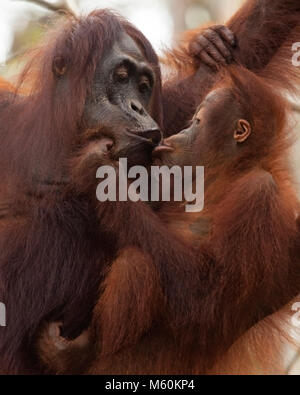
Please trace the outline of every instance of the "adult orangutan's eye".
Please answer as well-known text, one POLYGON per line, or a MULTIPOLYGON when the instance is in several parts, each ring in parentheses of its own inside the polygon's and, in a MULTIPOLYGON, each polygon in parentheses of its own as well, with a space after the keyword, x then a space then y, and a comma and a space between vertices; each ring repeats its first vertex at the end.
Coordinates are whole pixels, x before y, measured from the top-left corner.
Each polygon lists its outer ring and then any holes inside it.
POLYGON ((195 120, 194 121, 197 126, 201 123, 201 119, 199 118, 195 118, 195 120))
POLYGON ((118 82, 124 83, 128 82, 129 76, 128 69, 124 66, 120 66, 115 72, 115 77, 118 82))

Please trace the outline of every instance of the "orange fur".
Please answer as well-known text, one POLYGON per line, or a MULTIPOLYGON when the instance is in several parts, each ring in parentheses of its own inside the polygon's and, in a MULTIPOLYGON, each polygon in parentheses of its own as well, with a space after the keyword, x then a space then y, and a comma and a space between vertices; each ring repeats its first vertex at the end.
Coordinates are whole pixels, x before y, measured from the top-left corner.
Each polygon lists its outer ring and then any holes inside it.
MULTIPOLYGON (((215 167, 209 167, 208 177, 218 176, 217 181, 210 184, 206 190, 208 205, 206 209, 212 224, 206 237, 181 243, 181 234, 173 236, 170 229, 162 226, 164 212, 162 207, 159 219, 142 205, 122 205, 127 209, 122 213, 118 204, 118 219, 114 215, 114 206, 99 207, 99 217, 107 223, 108 230, 116 235, 121 222, 120 246, 132 245, 141 250, 143 255, 136 251, 124 265, 124 272, 119 270, 119 261, 113 263, 104 292, 104 299, 100 298, 93 326, 98 356, 84 372, 89 373, 205 373, 226 371, 226 358, 238 361, 245 355, 243 350, 253 346, 256 350, 250 353, 248 370, 253 357, 263 344, 259 339, 265 325, 270 329, 271 321, 267 316, 275 313, 299 293, 299 274, 298 250, 294 250, 299 231, 296 226, 295 213, 300 210, 287 165, 288 131, 286 127, 286 104, 270 85, 280 89, 288 77, 295 82, 295 75, 289 70, 278 72, 284 63, 280 57, 274 58, 274 63, 265 67, 274 54, 274 42, 278 40, 277 47, 287 42, 299 16, 300 6, 290 1, 257 2, 253 0, 246 4, 230 24, 241 33, 241 47, 237 49, 236 60, 262 75, 257 77, 242 68, 232 67, 219 84, 233 88, 237 103, 251 119, 254 133, 242 155, 215 167), (143 302, 141 322, 136 319, 136 295, 148 296, 152 291, 151 309, 145 311, 143 302), (157 291, 163 298, 159 309, 155 309, 157 295, 152 293, 153 276, 158 276, 157 291), (146 273, 150 289, 140 284, 141 272, 146 273), (262 20, 261 29, 253 28, 253 24, 258 24, 258 17, 262 20), (136 321, 124 320, 129 311, 136 321), (135 273, 138 266, 139 276, 127 275, 131 270, 135 273), (134 236, 130 231, 137 226, 139 230, 134 236), (131 286, 123 282, 124 274, 131 286), (251 327, 254 334, 245 335, 251 327), (263 70, 270 72, 269 80, 263 70), (280 68, 275 68, 275 59, 280 68), (254 42, 258 50, 253 51, 254 42)), ((222 139, 211 130, 209 145, 212 158, 223 160, 222 139)), ((216 119, 215 128, 219 133, 228 111, 223 110, 216 119)), ((199 104, 202 93, 193 99, 199 104)), ((271 351, 269 346, 266 352, 271 360, 271 351)), ((202 147, 195 145, 195 154, 202 147)), ((201 82, 201 69, 197 76, 201 82)), ((171 222, 169 213, 166 222, 171 222)), ((181 221, 179 214, 175 221, 181 221)), ((182 60, 188 61, 184 54, 182 60)))

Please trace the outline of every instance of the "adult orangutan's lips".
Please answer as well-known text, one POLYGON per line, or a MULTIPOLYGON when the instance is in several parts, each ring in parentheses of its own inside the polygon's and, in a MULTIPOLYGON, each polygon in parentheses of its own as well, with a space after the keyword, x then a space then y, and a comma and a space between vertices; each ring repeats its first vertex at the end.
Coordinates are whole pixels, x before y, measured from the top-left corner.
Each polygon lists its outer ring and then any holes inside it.
POLYGON ((142 131, 138 131, 130 130, 127 129, 127 134, 136 139, 141 140, 156 147, 161 141, 162 137, 161 131, 158 129, 154 129, 142 131))
POLYGON ((153 155, 156 156, 160 155, 161 153, 168 152, 173 152, 174 150, 174 148, 170 145, 164 142, 161 142, 163 143, 155 147, 153 151, 153 155))

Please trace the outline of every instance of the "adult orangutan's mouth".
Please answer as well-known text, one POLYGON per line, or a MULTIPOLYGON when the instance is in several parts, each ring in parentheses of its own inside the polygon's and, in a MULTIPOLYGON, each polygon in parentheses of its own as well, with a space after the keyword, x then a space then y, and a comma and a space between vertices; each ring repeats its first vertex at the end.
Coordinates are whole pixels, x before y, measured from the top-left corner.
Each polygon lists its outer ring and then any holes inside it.
POLYGON ((158 146, 162 139, 162 135, 160 130, 158 129, 154 129, 143 131, 138 131, 126 129, 126 134, 133 138, 137 139, 152 145, 154 147, 158 146))

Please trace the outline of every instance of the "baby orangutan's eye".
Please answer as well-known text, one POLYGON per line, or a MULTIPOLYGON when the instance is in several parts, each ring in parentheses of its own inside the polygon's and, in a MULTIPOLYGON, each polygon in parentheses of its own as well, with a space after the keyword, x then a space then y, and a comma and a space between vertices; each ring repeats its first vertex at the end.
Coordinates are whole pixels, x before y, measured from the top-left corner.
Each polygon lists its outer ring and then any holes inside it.
POLYGON ((196 113, 194 116, 194 122, 197 127, 201 122, 202 117, 203 118, 204 109, 203 105, 202 108, 200 105, 200 108, 196 113))

